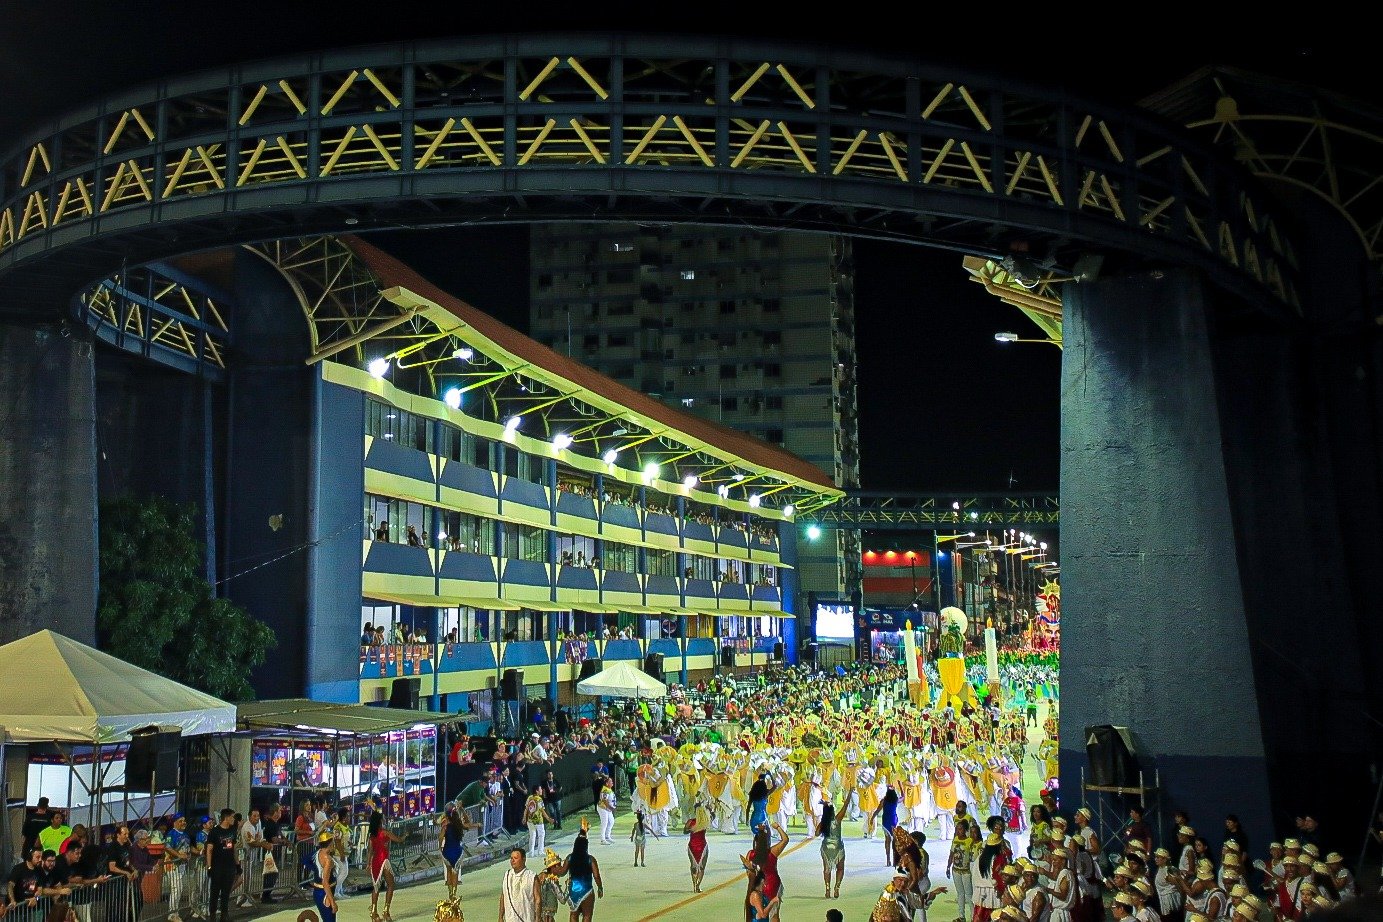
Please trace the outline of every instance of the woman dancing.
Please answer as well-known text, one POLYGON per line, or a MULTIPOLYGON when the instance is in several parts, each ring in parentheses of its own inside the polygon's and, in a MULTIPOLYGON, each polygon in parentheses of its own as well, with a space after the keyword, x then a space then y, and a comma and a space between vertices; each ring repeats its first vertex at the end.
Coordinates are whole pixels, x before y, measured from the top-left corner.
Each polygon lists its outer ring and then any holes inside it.
POLYGON ((556 875, 568 875, 568 897, 572 908, 568 922, 590 922, 593 916, 595 900, 603 897, 603 885, 597 860, 589 854, 588 820, 583 817, 581 830, 575 838, 572 851, 564 861, 551 870, 556 875))
POLYGON ((822 839, 820 850, 822 861, 825 890, 825 898, 839 899, 840 884, 844 874, 846 853, 841 828, 840 820, 830 799, 829 792, 822 792, 821 809, 821 817, 816 832, 822 839), (832 871, 835 876, 834 893, 832 889, 832 871))
POLYGON ((453 804, 448 806, 441 828, 439 839, 439 848, 444 860, 446 871, 446 882, 449 899, 454 899, 459 881, 459 866, 463 851, 462 842, 466 829, 477 829, 481 826, 471 820, 453 804))
POLYGON ((767 773, 761 772, 751 787, 749 798, 751 808, 749 822, 751 832, 756 833, 761 826, 766 827, 768 823, 767 808, 769 791, 777 787, 776 783, 770 788, 767 773))
POLYGON ((776 917, 781 902, 777 897, 771 898, 765 894, 767 877, 762 867, 746 856, 742 856, 741 860, 746 869, 748 880, 748 890, 745 903, 745 914, 746 922, 768 922, 776 917))
POLYGON ((778 870, 778 860, 789 840, 788 834, 780 825, 773 828, 782 838, 771 846, 768 828, 762 828, 755 833, 752 848, 747 857, 763 874, 762 888, 770 916, 776 919, 780 908, 783 894, 782 882, 778 870))
POLYGON ((376 808, 370 817, 368 827, 368 838, 372 886, 371 901, 371 919, 377 922, 382 918, 378 912, 378 901, 381 884, 385 886, 386 891, 383 918, 384 922, 393 922, 390 910, 395 888, 395 878, 389 859, 389 846, 391 842, 400 844, 404 841, 384 827, 384 813, 376 808))
POLYGON ((630 841, 634 842, 634 866, 646 866, 645 858, 646 840, 647 835, 654 834, 648 826, 643 811, 635 811, 634 822, 631 831, 630 841))
POLYGON ((890 783, 883 798, 868 819, 866 825, 872 828, 875 818, 882 812, 883 818, 884 839, 886 864, 894 863, 895 830, 898 826, 897 810, 899 802, 898 794, 890 783))
POLYGON ((313 897, 322 922, 336 922, 337 903, 335 894, 336 882, 333 877, 336 867, 333 852, 335 840, 331 832, 325 830, 317 835, 317 850, 313 860, 311 883, 313 897))
POLYGON ((698 799, 695 806, 693 815, 685 824, 684 831, 690 834, 688 842, 688 855, 690 863, 690 871, 694 892, 701 893, 701 884, 703 880, 708 858, 708 846, 706 834, 710 824, 709 812, 698 799))

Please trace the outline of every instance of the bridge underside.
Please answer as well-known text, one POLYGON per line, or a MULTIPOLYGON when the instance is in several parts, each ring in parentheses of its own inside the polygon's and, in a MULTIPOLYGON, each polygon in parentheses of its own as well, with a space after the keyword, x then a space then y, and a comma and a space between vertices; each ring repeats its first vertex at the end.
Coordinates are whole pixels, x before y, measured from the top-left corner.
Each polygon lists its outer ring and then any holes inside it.
MULTIPOLYGON (((1071 220, 1072 239, 1051 238, 1049 210, 1014 202, 978 200, 943 190, 911 189, 902 208, 895 190, 880 190, 835 203, 820 200, 820 187, 793 177, 760 176, 748 180, 610 171, 608 188, 589 192, 590 176, 582 177, 581 190, 572 189, 569 171, 528 169, 505 176, 447 177, 446 183, 423 191, 415 184, 380 178, 337 181, 328 207, 308 190, 250 189, 237 194, 238 209, 227 213, 196 200, 158 207, 160 223, 151 225, 146 209, 128 209, 105 218, 103 228, 119 234, 66 247, 61 258, 24 262, 29 248, 21 242, 13 250, 18 263, 5 273, 0 314, 50 320, 66 311, 74 293, 116 274, 122 265, 134 266, 188 253, 188 241, 211 243, 211 248, 339 232, 344 226, 353 232, 551 221, 601 221, 720 225, 806 232, 837 233, 993 256, 1034 247, 1047 259, 1069 264, 1092 247, 1076 239, 1108 237, 1109 229, 1099 219, 1071 220)), ((1141 253, 1109 251, 1108 272, 1185 257, 1182 248, 1130 229, 1128 244, 1140 247, 1141 253)), ((64 235, 58 230, 52 239, 60 244, 64 235)), ((1217 261, 1207 253, 1207 268, 1217 261)))

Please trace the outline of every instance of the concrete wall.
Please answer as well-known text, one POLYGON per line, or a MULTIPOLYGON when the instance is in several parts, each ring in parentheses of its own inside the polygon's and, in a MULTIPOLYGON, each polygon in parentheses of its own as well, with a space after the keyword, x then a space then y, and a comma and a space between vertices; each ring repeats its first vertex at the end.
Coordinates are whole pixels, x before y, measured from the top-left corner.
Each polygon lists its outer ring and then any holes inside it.
MULTIPOLYGON (((315 476, 311 491, 309 512, 313 539, 319 543, 309 551, 307 624, 307 695, 315 699, 353 703, 359 700, 359 646, 361 598, 361 523, 364 488, 364 396, 361 392, 321 381, 320 365, 315 370, 312 451, 315 476)), ((431 676, 424 687, 430 693, 431 676)), ((436 636, 431 623, 428 636, 436 636)))
POLYGON ((1063 808, 1072 809, 1081 802, 1080 769, 1085 764, 1084 727, 1109 723, 1132 728, 1146 770, 1160 770, 1164 808, 1187 807, 1200 825, 1217 828, 1226 812, 1238 812, 1254 841, 1267 841, 1271 827, 1268 774, 1229 496, 1203 283, 1190 271, 1167 271, 1070 286, 1065 306, 1062 393, 1061 468, 1063 575, 1061 766, 1063 808))
POLYGON ((1288 189, 1278 191, 1312 231, 1294 237, 1305 273, 1302 318, 1277 323, 1231 310, 1217 310, 1212 332, 1226 460, 1266 749, 1272 770, 1275 818, 1282 832, 1293 818, 1309 811, 1322 821, 1330 845, 1349 855, 1363 837, 1376 787, 1383 713, 1383 630, 1374 611, 1380 567, 1375 538, 1380 522, 1380 464, 1378 282, 1354 233, 1319 198, 1288 189))
POLYGON ((0 644, 48 627, 85 643, 95 643, 94 620, 98 588, 96 503, 97 497, 93 344, 78 335, 63 337, 55 326, 33 327, 0 324, 0 644))
POLYGON ((302 361, 309 352, 307 328, 301 306, 277 271, 257 258, 240 252, 236 258, 236 344, 229 371, 226 508, 221 570, 226 596, 275 630, 278 642, 252 680, 260 698, 301 696, 306 685, 307 653, 304 626, 307 610, 307 554, 301 550, 309 539, 310 448, 313 371, 302 361), (269 526, 270 516, 284 515, 284 524, 277 532, 269 526), (235 576, 258 564, 267 564, 243 577, 235 576))

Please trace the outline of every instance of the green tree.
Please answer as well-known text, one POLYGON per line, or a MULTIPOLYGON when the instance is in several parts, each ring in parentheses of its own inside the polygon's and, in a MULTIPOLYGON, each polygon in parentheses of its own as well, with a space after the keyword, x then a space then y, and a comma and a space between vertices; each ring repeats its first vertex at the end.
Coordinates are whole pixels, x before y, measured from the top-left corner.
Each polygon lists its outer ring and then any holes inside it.
POLYGON ((201 573, 202 548, 195 539, 196 508, 156 497, 147 499, 123 498, 102 503, 100 511, 98 629, 105 652, 228 701, 250 700, 255 696, 248 677, 252 668, 262 663, 276 639, 271 629, 228 600, 216 597, 201 573))

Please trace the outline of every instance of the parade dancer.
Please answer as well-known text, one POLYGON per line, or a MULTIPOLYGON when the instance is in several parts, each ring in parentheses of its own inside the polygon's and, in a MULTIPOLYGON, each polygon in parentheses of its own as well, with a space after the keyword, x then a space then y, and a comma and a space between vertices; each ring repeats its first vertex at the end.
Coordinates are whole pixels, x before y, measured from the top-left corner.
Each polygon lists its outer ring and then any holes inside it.
POLYGON ((372 886, 371 897, 371 919, 375 922, 379 922, 378 901, 381 885, 385 888, 385 905, 382 919, 386 922, 392 922, 390 909, 395 888, 395 877, 389 859, 389 843, 402 844, 403 839, 386 829, 383 824, 384 814, 376 808, 371 814, 368 826, 368 837, 372 886))
POLYGON ((690 871, 694 892, 701 893, 701 884, 703 880, 708 858, 708 846, 706 833, 710 825, 709 814, 701 802, 697 801, 692 816, 684 826, 684 832, 689 833, 688 852, 690 871))
POLYGON ((583 818, 582 829, 573 843, 573 849, 565 861, 554 869, 552 873, 568 875, 568 896, 571 907, 571 922, 591 922, 596 898, 603 898, 603 885, 597 860, 589 854, 587 820, 583 818))
POLYGON ((839 899, 840 884, 844 874, 846 855, 845 845, 841 832, 841 825, 831 801, 829 792, 823 792, 821 804, 821 818, 814 835, 819 835, 822 839, 820 850, 822 861, 825 890, 825 898, 839 899), (834 892, 832 888, 832 872, 835 876, 834 892))
POLYGON ((463 851, 462 840, 467 829, 478 829, 480 825, 467 818, 464 812, 453 804, 448 806, 441 828, 438 845, 444 861, 448 899, 454 899, 459 881, 459 866, 463 851))
POLYGON ((607 777, 601 790, 597 806, 597 810, 600 822, 601 844, 613 844, 612 835, 615 818, 616 799, 612 780, 607 777))
POLYGON ((631 831, 630 841, 634 843, 634 866, 646 866, 645 858, 646 838, 648 834, 658 835, 649 828, 645 814, 641 811, 635 811, 633 827, 631 831))
MULTIPOLYGON (((311 884, 313 900, 317 907, 321 922, 336 922, 337 905, 335 891, 336 883, 333 877, 335 870, 335 862, 332 852, 335 841, 333 834, 327 829, 316 834, 317 850, 313 860, 313 872, 311 884)), ((388 911, 386 902, 386 916, 388 911)))
POLYGON ((560 905, 567 901, 560 875, 555 871, 562 863, 560 858, 550 847, 545 851, 544 868, 536 877, 536 900, 538 912, 538 922, 555 922, 560 905))

